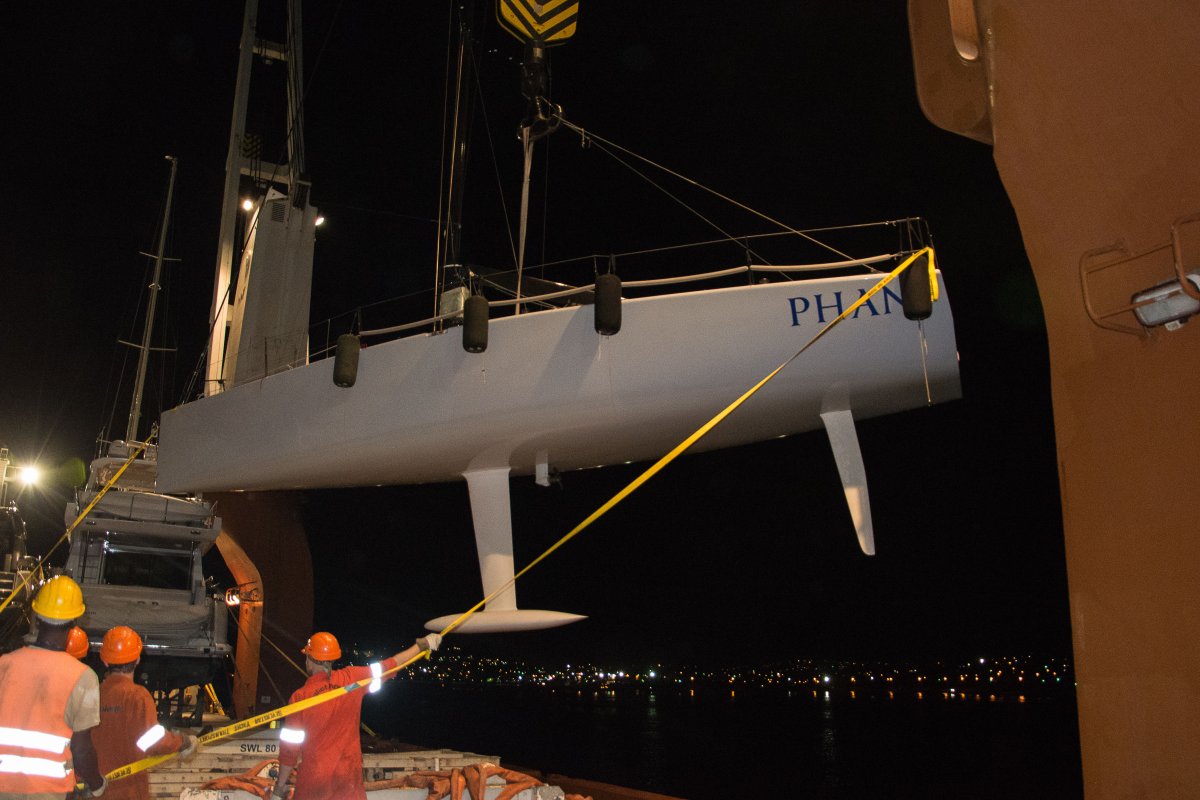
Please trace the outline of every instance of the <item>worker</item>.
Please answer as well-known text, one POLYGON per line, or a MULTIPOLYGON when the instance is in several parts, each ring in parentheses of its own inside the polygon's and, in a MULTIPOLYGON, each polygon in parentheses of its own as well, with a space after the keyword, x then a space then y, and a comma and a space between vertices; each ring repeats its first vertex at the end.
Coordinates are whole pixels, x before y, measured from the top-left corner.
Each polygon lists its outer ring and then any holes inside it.
POLYGON ((84 785, 79 797, 101 797, 108 785, 98 767, 91 731, 100 723, 98 678, 88 666, 64 652, 71 627, 86 610, 80 587, 68 576, 54 576, 40 588, 31 606, 36 618, 36 631, 32 643, 0 657, 0 800, 29 799, 60 800, 81 781, 84 785))
MULTIPOLYGON (((155 703, 149 691, 134 682, 133 677, 143 649, 141 637, 129 626, 116 626, 104 634, 99 655, 107 670, 106 676, 100 686, 100 724, 94 736, 100 767, 104 774, 147 757, 178 752, 182 758, 188 757, 196 749, 197 737, 190 735, 181 736, 166 730, 158 721, 155 703)), ((111 784, 107 796, 115 800, 150 800, 149 773, 141 771, 111 784)))
POLYGON ((80 660, 84 659, 87 655, 89 650, 89 641, 86 633, 83 628, 76 625, 71 628, 68 634, 66 646, 66 652, 73 657, 80 660))
MULTIPOLYGON (((276 798, 287 797, 289 776, 296 770, 293 800, 365 800, 361 745, 359 734, 361 707, 365 692, 354 691, 334 699, 288 716, 280 733, 280 769, 273 791, 276 798)), ((417 639, 412 646, 368 667, 356 665, 334 670, 334 664, 342 655, 339 643, 333 633, 317 632, 312 635, 301 652, 306 656, 306 670, 309 676, 305 684, 290 696, 290 704, 372 677, 377 679, 367 688, 370 693, 380 688, 384 674, 413 659, 421 652, 438 650, 442 637, 434 632, 417 639)))

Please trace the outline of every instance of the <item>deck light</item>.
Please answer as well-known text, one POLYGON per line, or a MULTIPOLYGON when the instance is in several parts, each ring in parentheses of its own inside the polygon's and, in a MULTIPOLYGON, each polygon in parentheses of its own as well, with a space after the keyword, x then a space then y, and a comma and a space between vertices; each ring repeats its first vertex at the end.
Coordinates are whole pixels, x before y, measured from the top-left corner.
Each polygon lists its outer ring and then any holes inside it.
POLYGON ((325 217, 322 215, 318 215, 314 221, 314 226, 318 227, 323 225, 325 221, 325 217))
POLYGON ((17 466, 12 463, 8 448, 0 447, 0 505, 6 504, 8 495, 8 484, 20 481, 24 488, 36 485, 41 475, 40 469, 34 465, 17 466))
POLYGON ((243 210, 248 211, 252 211, 254 204, 252 200, 248 198, 243 200, 242 205, 243 210))

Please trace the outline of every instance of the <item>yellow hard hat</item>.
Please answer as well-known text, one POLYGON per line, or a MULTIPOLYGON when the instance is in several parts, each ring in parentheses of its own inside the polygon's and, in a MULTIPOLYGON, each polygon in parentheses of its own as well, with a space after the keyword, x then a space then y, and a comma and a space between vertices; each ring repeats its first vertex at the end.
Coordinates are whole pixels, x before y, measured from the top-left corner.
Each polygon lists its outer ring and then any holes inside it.
POLYGON ((77 619, 84 614, 85 608, 80 587, 69 577, 61 575, 52 578, 42 586, 32 604, 33 611, 38 615, 49 620, 64 621, 77 619))

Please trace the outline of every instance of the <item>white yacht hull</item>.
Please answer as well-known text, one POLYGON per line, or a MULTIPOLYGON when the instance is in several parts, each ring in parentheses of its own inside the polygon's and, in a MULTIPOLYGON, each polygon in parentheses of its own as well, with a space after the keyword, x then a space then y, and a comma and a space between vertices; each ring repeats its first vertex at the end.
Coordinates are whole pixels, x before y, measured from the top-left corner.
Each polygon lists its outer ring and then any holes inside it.
MULTIPOLYGON (((258 490, 454 481, 469 472, 506 468, 516 475, 533 474, 539 465, 561 471, 657 458, 800 348, 823 325, 877 281, 873 276, 853 276, 690 292, 623 301, 623 330, 609 338, 594 333, 592 306, 545 311, 491 321, 487 352, 473 355, 463 351, 459 329, 389 341, 362 349, 357 383, 342 389, 332 383, 333 359, 319 361, 177 407, 163 414, 158 474, 160 491, 258 490)), ((948 302, 939 302, 923 328, 928 351, 923 371, 918 324, 904 318, 897 293, 889 288, 811 348, 693 448, 698 451, 739 445, 818 428, 827 408, 852 409, 855 418, 866 418, 927 405, 926 380, 932 403, 960 397, 953 323, 948 302)))

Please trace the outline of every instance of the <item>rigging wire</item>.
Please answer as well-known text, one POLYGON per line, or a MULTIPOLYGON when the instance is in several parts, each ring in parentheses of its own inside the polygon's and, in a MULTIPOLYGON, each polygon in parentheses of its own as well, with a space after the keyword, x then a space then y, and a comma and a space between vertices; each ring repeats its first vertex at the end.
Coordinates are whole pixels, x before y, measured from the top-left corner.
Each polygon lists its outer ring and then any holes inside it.
POLYGON ((511 221, 504 194, 502 181, 499 168, 499 161, 495 146, 480 78, 480 72, 478 64, 475 59, 475 54, 472 49, 471 54, 472 71, 474 78, 480 107, 484 120, 484 128, 489 146, 501 207, 505 222, 505 229, 509 242, 510 250, 515 265, 517 262, 516 245, 513 238, 511 221))
MULTIPOLYGON (((715 245, 727 244, 731 241, 726 238, 679 244, 605 254, 597 253, 546 262, 538 265, 539 269, 611 257, 621 258, 644 255, 715 245)), ((920 220, 920 217, 897 220, 885 220, 874 222, 802 229, 800 233, 804 234, 906 224, 913 220, 920 220)), ((738 237, 739 247, 742 240, 779 237, 795 235, 790 231, 777 231, 765 233, 753 234, 738 237)), ((912 252, 902 246, 898 252, 912 252)))
POLYGON ((449 107, 451 60, 451 48, 454 13, 453 4, 451 4, 448 11, 446 31, 447 46, 444 72, 441 147, 439 170, 439 186, 436 239, 435 246, 433 313, 437 315, 440 298, 442 250, 442 237, 443 217, 446 201, 445 191, 447 163, 447 127, 449 123, 449 107))
MULTIPOLYGON (((590 132, 570 121, 560 115, 561 123, 580 135, 584 143, 599 143, 620 151, 695 187, 711 194, 741 209, 794 234, 798 235, 847 259, 853 258, 841 251, 804 233, 800 230, 788 225, 696 181, 650 159, 590 132)), ((601 148, 612 157, 612 153, 602 146, 601 148)), ((652 185, 658 186, 651 181, 652 185)))
MULTIPOLYGON (((664 187, 605 147, 606 141, 593 136, 593 142, 602 142, 597 147, 627 169, 640 177, 653 187, 661 192, 724 236, 726 240, 741 245, 742 243, 733 235, 664 187)), ((759 254, 747 248, 751 254, 770 265, 770 262, 759 254)), ((574 130, 574 126, 560 116, 563 123, 574 130)), ((653 165, 653 163, 634 154, 630 154, 653 165)), ((684 180, 699 186, 698 184, 685 178, 684 180)), ((582 133, 582 129, 577 129, 582 133)))
MULTIPOLYGON (((543 149, 544 155, 541 244, 540 257, 544 263, 547 250, 547 238, 549 226, 549 208, 551 151, 549 147, 543 149)), ((552 48, 546 48, 545 57, 546 68, 545 73, 547 99, 553 96, 553 89, 552 48)), ((539 277, 544 277, 544 268, 539 272, 539 277)))

